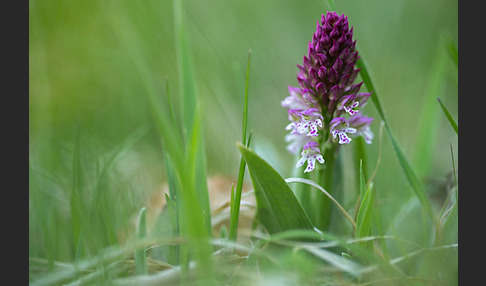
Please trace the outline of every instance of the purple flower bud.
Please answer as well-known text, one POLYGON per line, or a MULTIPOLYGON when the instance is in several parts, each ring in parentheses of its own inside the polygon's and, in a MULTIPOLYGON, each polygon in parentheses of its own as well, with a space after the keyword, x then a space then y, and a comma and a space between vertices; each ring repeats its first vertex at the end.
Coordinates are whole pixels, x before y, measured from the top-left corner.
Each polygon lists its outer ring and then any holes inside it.
POLYGON ((358 57, 358 53, 355 49, 356 41, 352 39, 353 35, 353 27, 349 28, 348 18, 342 14, 340 17, 336 12, 327 12, 317 23, 316 30, 308 47, 308 53, 304 58, 303 65, 299 67, 300 72, 297 79, 302 88, 306 88, 313 91, 318 102, 320 102, 322 110, 327 110, 328 114, 332 116, 339 100, 343 95, 350 94, 357 94, 361 85, 357 84, 353 85, 355 79, 359 70, 354 68, 358 57), (332 89, 337 83, 340 87, 340 93, 336 94, 336 88, 332 89))

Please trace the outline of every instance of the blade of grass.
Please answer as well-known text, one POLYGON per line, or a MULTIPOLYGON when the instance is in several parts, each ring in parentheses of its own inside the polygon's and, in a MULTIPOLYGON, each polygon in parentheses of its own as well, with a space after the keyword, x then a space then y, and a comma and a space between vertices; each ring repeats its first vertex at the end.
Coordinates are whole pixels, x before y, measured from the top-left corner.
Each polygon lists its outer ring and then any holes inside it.
MULTIPOLYGON (((375 195, 372 182, 370 183, 367 188, 363 197, 358 213, 356 223, 357 227, 356 228, 356 238, 360 238, 365 237, 370 235, 371 230, 371 226, 373 219, 373 212, 375 197, 375 195)), ((364 243, 364 246, 369 249, 373 248, 372 247, 372 243, 364 243)))
POLYGON ((190 52, 190 48, 187 42, 185 30, 185 23, 183 20, 183 0, 173 0, 174 14, 175 42, 175 47, 178 66, 179 85, 181 97, 181 102, 183 109, 183 113, 185 132, 186 134, 190 134, 194 120, 197 103, 196 89, 190 52))
MULTIPOLYGON (((190 239, 190 243, 188 246, 189 254, 192 254, 197 262, 197 271, 201 276, 202 281, 209 282, 212 278, 213 265, 211 255, 211 247, 208 241, 211 236, 210 211, 206 180, 199 177, 206 171, 201 169, 201 151, 200 124, 197 116, 194 117, 195 122, 192 129, 188 143, 184 169, 179 169, 178 174, 180 178, 181 188, 182 213, 181 220, 181 235, 190 239), (201 185, 202 179, 204 181, 201 185)), ((182 269, 184 273, 189 268, 186 262, 182 269)))
POLYGON ((192 173, 191 177, 195 184, 195 190, 198 200, 194 203, 198 203, 201 212, 198 216, 202 216, 203 225, 207 234, 211 234, 211 216, 207 183, 206 163, 204 142, 202 134, 202 126, 200 121, 199 110, 196 110, 196 115, 194 118, 195 121, 192 126, 192 133, 190 135, 188 143, 187 158, 188 163, 186 169, 190 166, 192 173))
POLYGON ((120 144, 116 145, 114 149, 109 153, 96 179, 95 185, 91 200, 91 207, 88 214, 89 219, 95 219, 101 223, 101 229, 105 231, 104 233, 108 242, 115 245, 118 241, 116 235, 116 230, 114 229, 114 225, 111 219, 112 217, 108 210, 110 210, 109 204, 111 201, 109 190, 107 186, 109 172, 117 159, 121 157, 125 152, 139 141, 146 132, 146 129, 142 127, 126 137, 120 144))
MULTIPOLYGON (((239 210, 240 206, 242 190, 246 163, 242 155, 240 161, 239 172, 238 176, 237 185, 235 192, 235 196, 230 210, 231 214, 230 225, 229 239, 235 241, 236 241, 239 218, 239 210)), ((246 141, 247 128, 248 114, 248 99, 249 85, 250 73, 251 53, 250 49, 248 53, 247 63, 245 85, 244 106, 242 128, 242 141, 248 148, 250 140, 246 141)))
POLYGON ((365 195, 366 187, 366 183, 363 166, 362 163, 363 163, 361 159, 360 162, 359 176, 360 194, 360 198, 362 201, 365 195))
POLYGON ((457 189, 458 187, 456 175, 456 171, 454 157, 452 146, 452 143, 450 143, 451 158, 452 164, 454 183, 454 184, 456 188, 456 201, 457 199, 457 189))
MULTIPOLYGON (((169 213, 171 228, 171 238, 179 237, 179 223, 177 211, 176 202, 172 199, 170 195, 166 194, 165 195, 166 199, 167 209, 169 213)), ((167 256, 167 262, 172 265, 178 265, 179 263, 179 246, 177 245, 172 245, 174 246, 169 246, 169 248, 167 256)))
POLYGON ((438 226, 438 221, 433 212, 432 207, 423 187, 418 178, 397 142, 392 132, 387 120, 375 88, 371 80, 371 77, 362 57, 360 57, 357 62, 358 67, 361 69, 360 74, 369 92, 372 92, 371 99, 381 119, 385 124, 385 128, 392 144, 393 149, 401 166, 402 170, 406 177, 415 194, 418 198, 423 207, 433 222, 438 226))
POLYGON ((327 0, 327 2, 329 6, 332 11, 336 11, 335 4, 334 5, 334 0, 327 0))
POLYGON ((248 115, 248 100, 249 86, 250 72, 251 54, 251 50, 249 50, 248 53, 247 63, 246 74, 245 85, 244 106, 243 118, 242 125, 243 123, 242 132, 242 141, 245 145, 246 140, 248 115))
POLYGON ((450 124, 456 133, 457 135, 458 133, 458 126, 454 119, 453 118, 449 111, 442 102, 439 97, 437 99, 442 109, 450 124))
POLYGON ((439 111, 435 101, 437 97, 442 91, 446 79, 445 75, 448 59, 443 48, 443 42, 439 41, 435 54, 434 59, 427 84, 427 88, 423 98, 422 107, 422 113, 419 120, 417 138, 421 139, 416 141, 415 152, 413 161, 416 173, 420 178, 427 174, 428 174, 432 161, 438 133, 439 111))
POLYGON ((194 77, 194 70, 191 55, 190 47, 187 41, 186 35, 183 6, 183 0, 174 0, 173 4, 175 44, 179 79, 180 95, 183 112, 184 139, 186 143, 184 160, 177 167, 178 174, 181 184, 181 195, 182 207, 180 229, 182 236, 189 238, 188 249, 181 248, 181 252, 184 257, 181 269, 186 275, 189 268, 189 262, 187 254, 193 256, 197 263, 197 269, 201 282, 208 283, 213 280, 213 265, 211 255, 211 247, 208 241, 211 235, 211 221, 206 176, 204 149, 198 104, 197 90, 194 77))
MULTIPOLYGON (((134 256, 135 260, 135 270, 137 275, 143 275, 147 274, 147 266, 145 248, 141 248, 143 249, 139 249, 135 250, 134 256)), ((142 239, 146 237, 146 208, 144 207, 140 209, 138 216, 136 232, 136 238, 138 239, 142 239)))
POLYGON ((72 189, 70 199, 71 224, 72 228, 73 238, 73 249, 75 249, 75 261, 82 255, 82 250, 81 237, 83 225, 84 219, 83 221, 85 210, 84 199, 81 195, 81 191, 82 185, 81 175, 82 169, 80 161, 80 124, 79 119, 76 123, 75 132, 75 143, 73 153, 73 178, 72 189))
POLYGON ((356 180, 357 184, 356 190, 359 192, 361 200, 363 197, 360 184, 361 184, 361 171, 366 178, 368 174, 367 162, 366 157, 365 142, 362 136, 359 136, 359 137, 355 139, 356 143, 354 149, 354 159, 355 169, 360 171, 359 175, 358 173, 357 175, 358 179, 356 180))
POLYGON ((355 277, 359 277, 364 268, 359 264, 349 259, 343 259, 343 257, 326 250, 318 248, 310 247, 304 247, 305 250, 313 254, 317 257, 325 261, 347 273, 355 277))
POLYGON ((457 67, 458 65, 458 50, 456 44, 455 44, 450 36, 447 36, 446 40, 447 42, 447 49, 449 53, 450 57, 457 67))

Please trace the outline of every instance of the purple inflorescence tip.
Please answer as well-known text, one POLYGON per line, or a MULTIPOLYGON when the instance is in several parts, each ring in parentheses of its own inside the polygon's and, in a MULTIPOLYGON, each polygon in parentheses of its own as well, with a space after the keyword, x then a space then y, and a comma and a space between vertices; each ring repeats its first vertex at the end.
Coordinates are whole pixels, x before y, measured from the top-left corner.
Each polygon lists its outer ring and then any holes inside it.
POLYGON ((364 82, 354 83, 360 69, 354 67, 359 57, 356 47, 356 40, 353 40, 353 27, 349 27, 348 16, 329 11, 317 21, 316 29, 307 48, 307 54, 303 58, 302 65, 297 64, 298 70, 297 80, 300 87, 289 87, 290 96, 281 103, 288 111, 290 123, 286 129, 291 131, 286 140, 290 142, 288 150, 296 154, 299 149, 302 157, 296 167, 302 166, 307 160, 308 164, 307 173, 314 169, 316 160, 322 163, 319 144, 321 137, 319 131, 324 129, 324 133, 329 132, 331 142, 342 144, 349 144, 352 140, 349 136, 363 136, 367 143, 371 143, 373 136, 369 126, 373 118, 364 117, 358 109, 364 106, 371 93, 362 93, 358 92, 364 82))
POLYGON ((337 105, 336 102, 339 101, 344 94, 357 93, 362 83, 351 85, 360 70, 354 68, 358 58, 358 54, 355 48, 356 41, 353 41, 353 27, 349 28, 347 17, 343 13, 340 17, 336 12, 329 12, 325 15, 322 15, 320 23, 317 27, 312 40, 309 44, 307 56, 304 57, 303 65, 299 65, 299 73, 298 80, 301 86, 310 90, 313 95, 318 99, 321 105, 327 109, 328 113, 332 115, 337 105))

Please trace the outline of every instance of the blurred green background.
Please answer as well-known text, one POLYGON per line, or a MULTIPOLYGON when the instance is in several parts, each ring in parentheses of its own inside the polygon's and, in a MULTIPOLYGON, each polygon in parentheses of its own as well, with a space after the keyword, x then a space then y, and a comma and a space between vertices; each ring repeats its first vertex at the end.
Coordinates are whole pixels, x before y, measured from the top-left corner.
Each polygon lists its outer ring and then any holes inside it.
MULTIPOLYGON (((118 156, 103 183, 107 186, 97 210, 112 218, 110 224, 115 230, 126 229, 126 222, 165 181, 163 153, 144 94, 143 81, 135 67, 137 62, 152 76, 151 83, 158 92, 162 103, 167 95, 167 83, 172 97, 177 98, 179 89, 174 40, 173 1, 127 1, 90 1, 30 0, 29 5, 29 126, 30 185, 29 214, 30 256, 51 257, 61 260, 73 260, 69 204, 73 184, 74 152, 78 141, 80 158, 82 198, 93 202, 96 179, 114 151, 131 135, 142 129, 143 136, 118 156), (79 141, 75 138, 79 127, 79 141)), ((253 130, 252 147, 285 177, 293 175, 295 157, 286 151, 284 139, 287 113, 280 103, 288 94, 287 85, 297 86, 297 64, 301 64, 318 19, 330 8, 326 1, 249 0, 245 1, 211 0, 183 1, 186 31, 192 55, 203 125, 209 175, 220 174, 236 178, 240 155, 234 143, 240 140, 247 51, 252 50, 249 97, 249 129, 253 130)), ((423 138, 418 131, 433 119, 430 143, 430 168, 420 176, 431 196, 439 196, 451 170, 450 142, 457 160, 457 136, 440 110, 436 97, 440 98, 457 119, 457 67, 451 59, 445 62, 437 94, 426 104, 430 90, 434 89, 434 77, 438 55, 448 51, 442 39, 448 38, 457 44, 458 24, 458 2, 451 0, 429 0, 365 1, 335 0, 337 12, 346 14, 354 32, 360 54, 365 60, 395 136, 412 164, 423 138), (422 121, 424 115, 431 115, 430 120, 422 121)), ((384 215, 401 208, 412 194, 399 166, 388 139, 384 133, 381 162, 375 180, 379 206, 383 206, 383 227, 390 223, 384 215)), ((369 172, 374 169, 379 153, 379 120, 371 101, 362 112, 376 118, 370 129, 376 134, 373 144, 366 147, 369 172)), ((354 188, 353 143, 341 149, 348 178, 346 186, 354 188)), ((113 234, 107 234, 107 239, 99 241, 99 247, 110 244, 113 234)), ((354 196, 345 197, 344 206, 352 206, 354 196)))

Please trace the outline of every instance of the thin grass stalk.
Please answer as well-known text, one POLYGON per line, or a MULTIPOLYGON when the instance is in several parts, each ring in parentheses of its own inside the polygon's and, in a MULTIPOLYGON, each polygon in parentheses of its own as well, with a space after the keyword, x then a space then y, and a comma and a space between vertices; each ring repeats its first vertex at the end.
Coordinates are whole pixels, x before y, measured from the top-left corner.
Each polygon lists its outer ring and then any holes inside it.
POLYGON ((364 62, 363 57, 360 57, 357 62, 358 67, 361 69, 360 74, 369 92, 372 92, 371 98, 380 117, 385 125, 385 129, 388 135, 403 172, 417 197, 430 218, 434 222, 437 232, 440 227, 438 221, 433 212, 431 204, 425 193, 425 191, 417 176, 399 146, 386 119, 385 114, 375 88, 373 84, 369 73, 364 62))
POLYGON ((440 105, 440 106, 448 120, 450 124, 456 133, 457 135, 458 133, 458 125, 446 107, 442 102, 439 97, 437 99, 440 105))
POLYGON ((440 41, 436 50, 431 67, 428 78, 426 91, 423 98, 421 115, 419 121, 417 133, 417 138, 421 138, 416 143, 414 155, 412 162, 416 173, 420 178, 428 174, 431 167, 431 165, 438 135, 439 114, 439 109, 435 100, 440 93, 441 95, 445 81, 445 73, 448 61, 448 59, 443 48, 443 42, 440 41))
MULTIPOLYGON (((235 192, 235 196, 233 202, 231 206, 231 213, 230 226, 229 239, 236 242, 239 217, 239 213, 244 176, 246 164, 242 156, 240 160, 239 172, 238 176, 237 185, 235 192)), ((251 49, 248 54, 245 85, 244 106, 243 116, 242 137, 242 141, 248 148, 250 140, 246 141, 247 128, 248 112, 248 103, 249 81, 250 72, 251 54, 251 49)))
MULTIPOLYGON (((136 249, 134 254, 135 262, 135 271, 137 275, 143 275, 147 274, 147 268, 146 255, 145 248, 140 248, 142 249, 136 249)), ((146 209, 144 206, 139 212, 138 217, 136 233, 136 238, 139 239, 144 239, 146 236, 147 227, 146 224, 146 209)))

